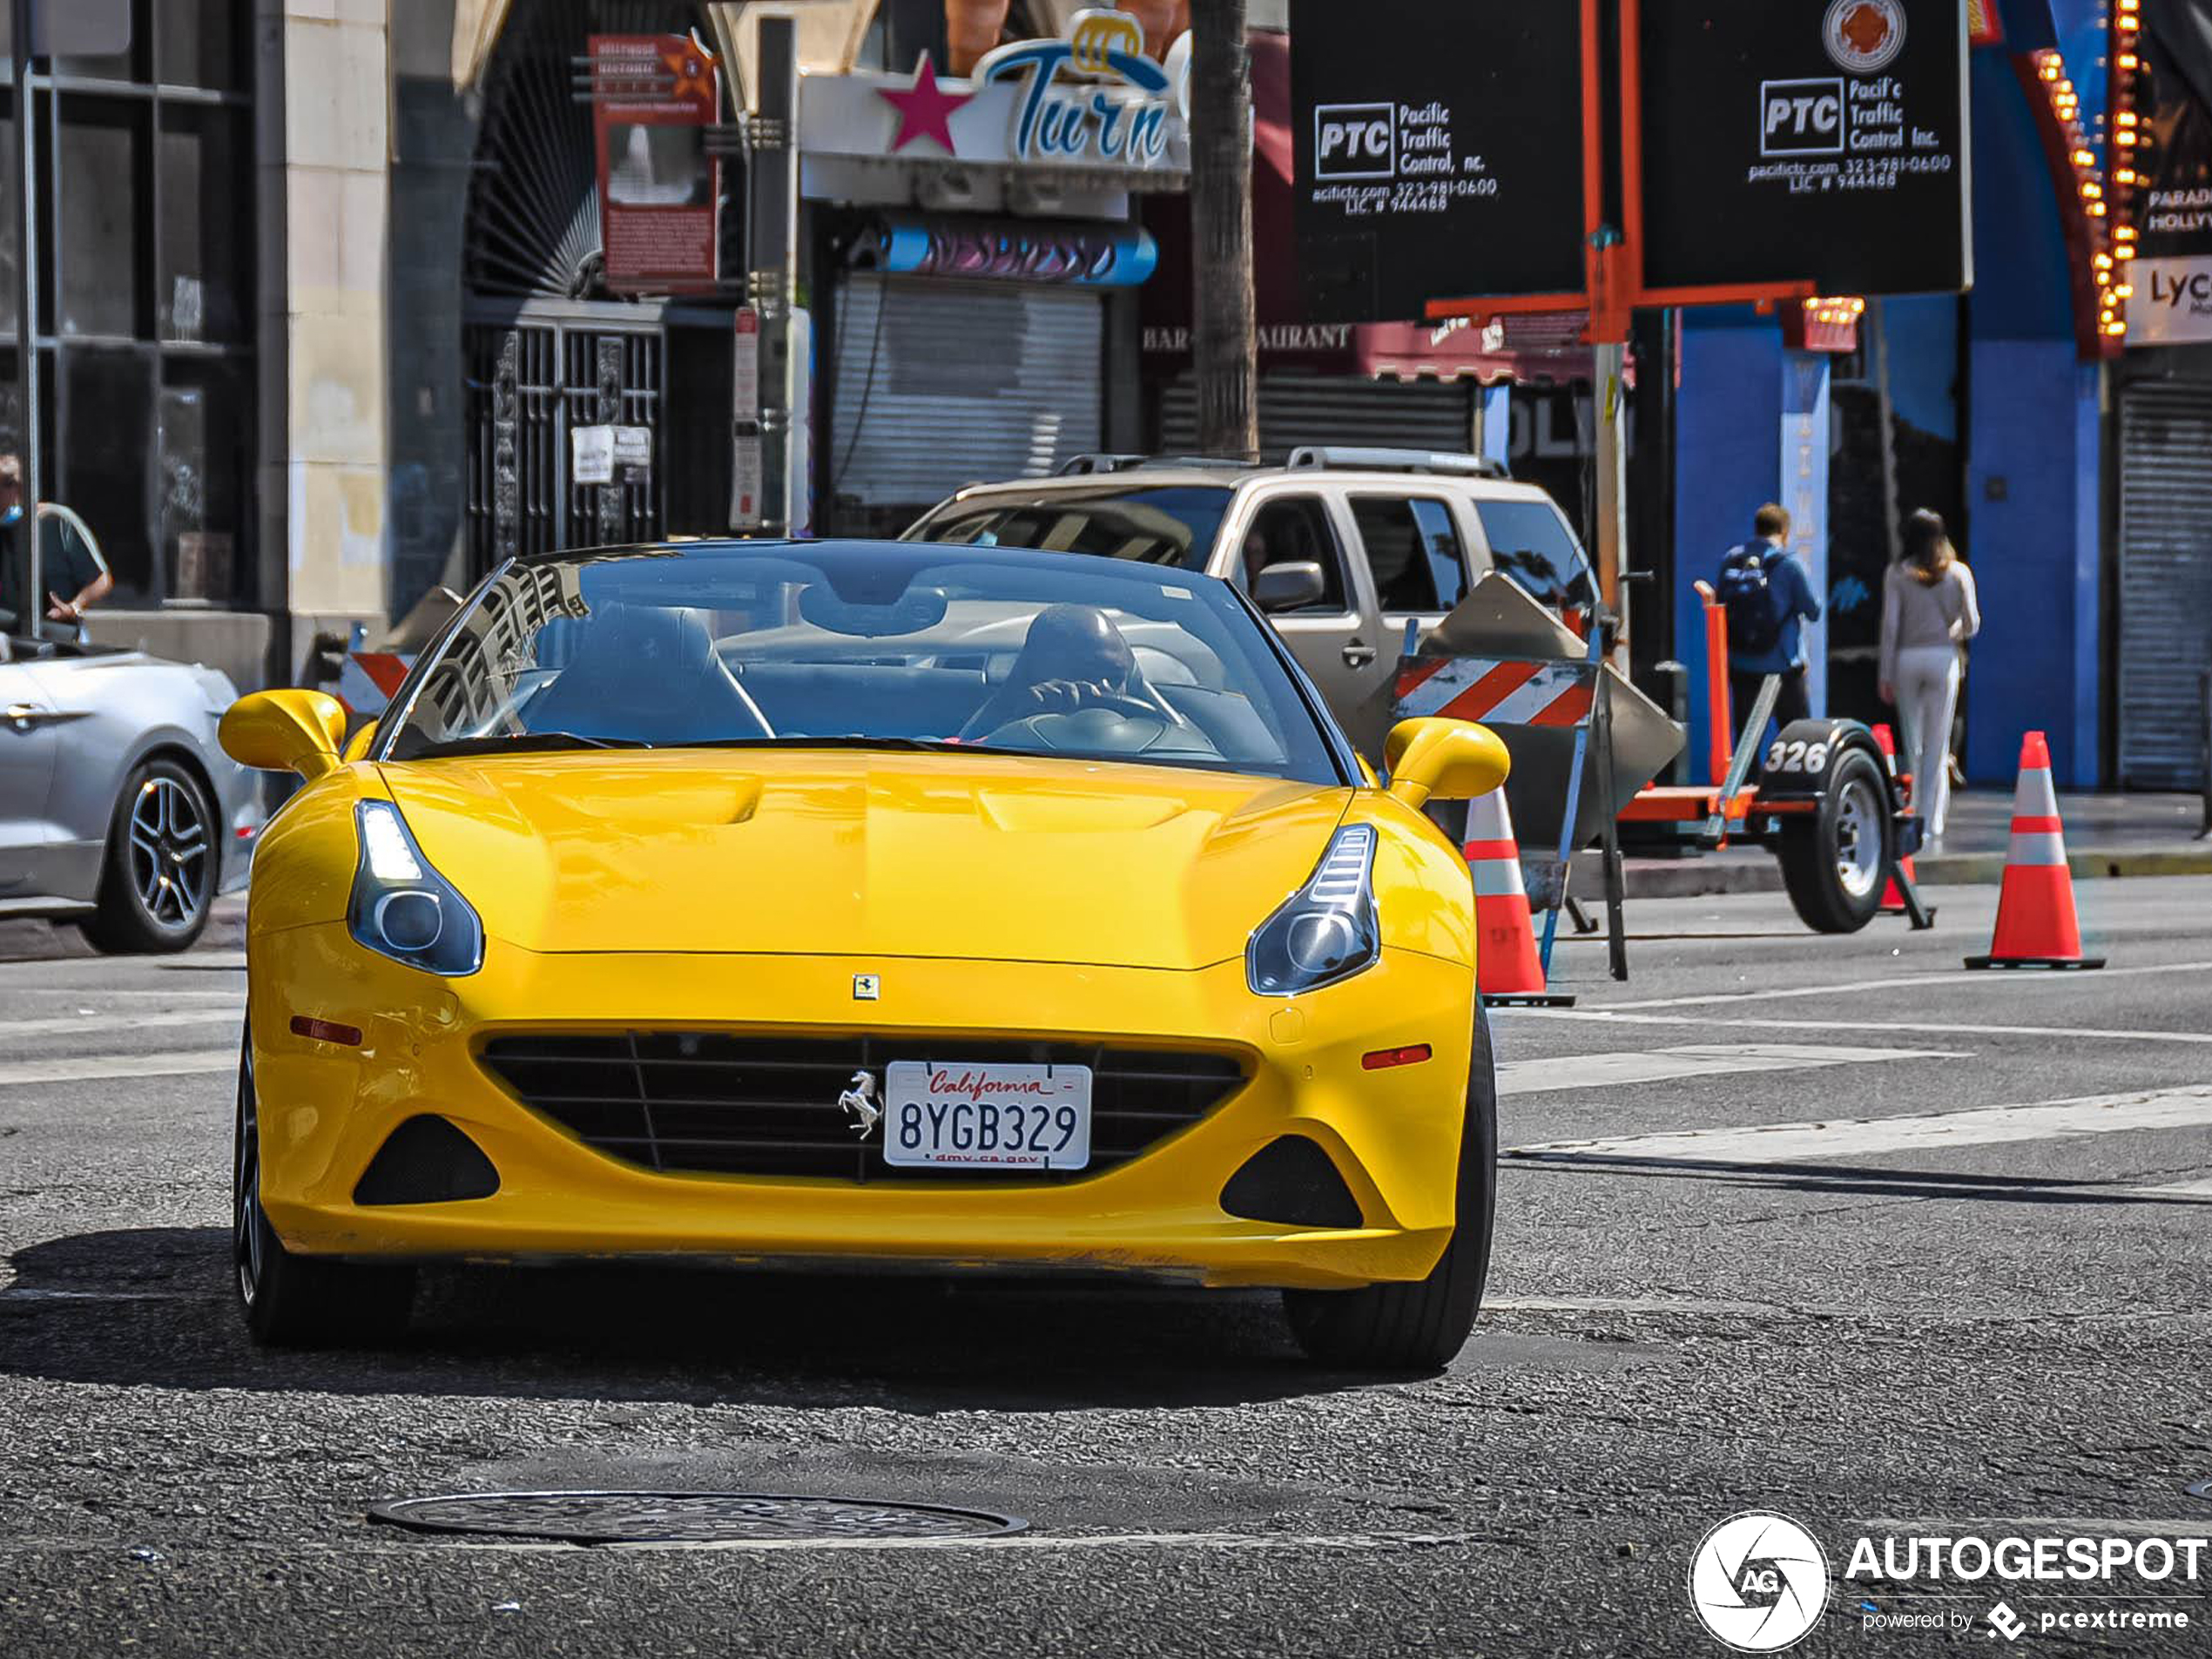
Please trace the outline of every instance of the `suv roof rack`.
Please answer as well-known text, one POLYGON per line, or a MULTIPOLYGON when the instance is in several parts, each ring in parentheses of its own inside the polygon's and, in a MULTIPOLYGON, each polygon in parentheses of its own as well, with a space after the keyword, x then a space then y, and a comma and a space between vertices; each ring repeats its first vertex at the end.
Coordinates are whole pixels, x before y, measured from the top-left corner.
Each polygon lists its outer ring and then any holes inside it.
POLYGON ((1291 469, 1357 469, 1413 472, 1503 479, 1511 476, 1507 465, 1493 457, 1461 453, 1377 447, 1305 446, 1292 449, 1286 463, 1291 469))
POLYGON ((1055 475, 1078 475, 1120 472, 1151 467, 1176 467, 1215 469, 1253 469, 1261 463, 1238 458, 1195 455, 1157 455, 1120 453, 1096 453, 1074 455, 1057 468, 1055 475))

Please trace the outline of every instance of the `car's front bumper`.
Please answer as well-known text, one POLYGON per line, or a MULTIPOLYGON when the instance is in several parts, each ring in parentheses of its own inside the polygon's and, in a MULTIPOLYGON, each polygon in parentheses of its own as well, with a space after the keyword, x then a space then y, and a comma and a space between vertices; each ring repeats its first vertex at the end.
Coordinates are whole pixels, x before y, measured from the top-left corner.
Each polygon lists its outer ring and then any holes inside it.
POLYGON ((314 925, 256 936, 249 946, 264 1211, 289 1248, 314 1254, 511 1258, 672 1255, 737 1261, 826 1258, 961 1267, 1025 1266, 1164 1274, 1210 1284, 1338 1286, 1423 1277, 1449 1239, 1471 1035, 1474 976, 1467 966, 1394 950, 1363 975, 1293 1001, 1253 997, 1238 961, 1191 973, 1075 966, 824 956, 536 954, 494 941, 479 974, 442 981, 361 951, 340 926, 314 925), (872 1181, 652 1172, 601 1154, 522 1103, 480 1065, 481 1046, 500 1034, 627 1031, 913 1034, 943 1058, 954 1057, 951 1037, 1113 1041, 1236 1049, 1249 1062, 1250 1079, 1210 1115, 1127 1163, 1089 1177, 1035 1183, 962 1180, 958 1172, 872 1181), (487 1153, 500 1176, 495 1196, 458 1202, 367 1205, 354 1202, 356 1182, 395 1127, 423 1112, 447 1117, 487 1153), (1363 1225, 1321 1229, 1233 1217, 1219 1204, 1224 1184, 1251 1155, 1283 1134, 1304 1135, 1326 1150, 1359 1206, 1363 1225), (359 1048, 293 1035, 294 1015, 358 1028, 359 1048), (1424 1043, 1434 1050, 1426 1062, 1367 1071, 1363 1054, 1424 1043), (853 1000, 855 974, 880 976, 880 1002, 853 1000))

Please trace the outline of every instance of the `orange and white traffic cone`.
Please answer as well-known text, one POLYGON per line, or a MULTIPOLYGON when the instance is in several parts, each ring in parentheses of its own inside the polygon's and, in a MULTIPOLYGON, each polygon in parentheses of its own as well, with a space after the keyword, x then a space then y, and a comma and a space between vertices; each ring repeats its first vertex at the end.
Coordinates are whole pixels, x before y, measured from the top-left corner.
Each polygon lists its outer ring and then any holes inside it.
MULTIPOLYGON (((1883 914, 1906 914, 1908 907, 1893 873, 1886 880, 1878 909, 1883 914)), ((1895 772, 1896 745, 1891 727, 1885 724, 1874 725, 1872 732, 1880 752, 1895 772)), ((1909 855, 1898 860, 1898 865, 1908 881, 1918 882, 1912 858, 1909 855)), ((1916 796, 1919 781, 1916 779, 1913 782, 1916 796)))
POLYGON ((1496 789, 1469 802, 1465 854, 1474 882, 1478 944, 1478 988, 1485 1002, 1494 1005, 1572 1007, 1575 997, 1548 993, 1515 840, 1504 790, 1496 789))
POLYGON ((2045 733, 2039 731, 2026 733, 1993 944, 1989 955, 1965 959, 1968 969, 2033 968, 2086 969, 2103 968, 2105 959, 2084 957, 2045 733))

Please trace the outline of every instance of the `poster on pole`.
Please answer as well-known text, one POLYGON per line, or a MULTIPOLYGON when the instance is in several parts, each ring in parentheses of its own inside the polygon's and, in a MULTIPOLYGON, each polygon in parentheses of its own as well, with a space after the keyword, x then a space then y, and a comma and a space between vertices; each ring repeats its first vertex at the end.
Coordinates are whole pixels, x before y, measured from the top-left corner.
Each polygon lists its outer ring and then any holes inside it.
POLYGON ((712 290, 718 281, 719 160, 707 150, 707 132, 718 119, 718 81, 714 57, 685 35, 594 36, 589 41, 605 287, 610 293, 668 293, 712 290))
POLYGON ((1573 4, 1472 0, 1441 8, 1429 0, 1291 0, 1291 61, 1295 219, 1308 319, 1346 322, 1421 320, 1427 300, 1446 295, 1574 294, 1585 284, 1581 10, 1573 4))
POLYGON ((1854 295, 1962 291, 1971 286, 1970 166, 1966 82, 1966 0, 1642 0, 1640 27, 1642 287, 1663 291, 1811 280, 1821 293, 1854 295))
POLYGON ((2138 40, 2139 67, 2134 84, 2134 101, 2147 142, 2134 150, 2133 167, 2141 174, 2132 196, 2131 216, 2137 231, 2137 253, 2128 272, 2134 292, 2128 303, 2126 344, 2132 347, 2212 341, 2212 23, 2174 31, 2179 37, 2168 40, 2160 28, 2175 10, 2152 14, 2138 40))

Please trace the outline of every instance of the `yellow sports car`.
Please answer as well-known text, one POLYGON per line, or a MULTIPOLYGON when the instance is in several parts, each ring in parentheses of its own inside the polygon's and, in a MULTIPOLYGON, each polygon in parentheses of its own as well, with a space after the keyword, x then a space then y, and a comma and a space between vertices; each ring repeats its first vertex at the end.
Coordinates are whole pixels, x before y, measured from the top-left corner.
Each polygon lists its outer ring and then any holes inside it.
MULTIPOLYGON (((1212 1286, 1282 1286, 1297 1338, 1318 1359, 1362 1366, 1433 1366, 1456 1352, 1474 1322, 1487 1266, 1494 1193, 1494 1065, 1477 996, 1469 871, 1420 806, 1495 788, 1508 763, 1487 730, 1440 719, 1400 725, 1379 787, 1251 604, 1210 577, 1095 557, 915 543, 732 542, 520 557, 494 572, 418 661, 377 727, 348 741, 334 700, 297 690, 248 696, 222 722, 232 756, 307 779, 261 838, 247 913, 249 999, 235 1130, 236 1276, 251 1332, 264 1343, 362 1340, 405 1321, 420 1261, 650 1256, 853 1270, 1107 1271, 1212 1286)), ((1260 604, 1302 604, 1316 572, 1287 566, 1259 584, 1260 604)))

